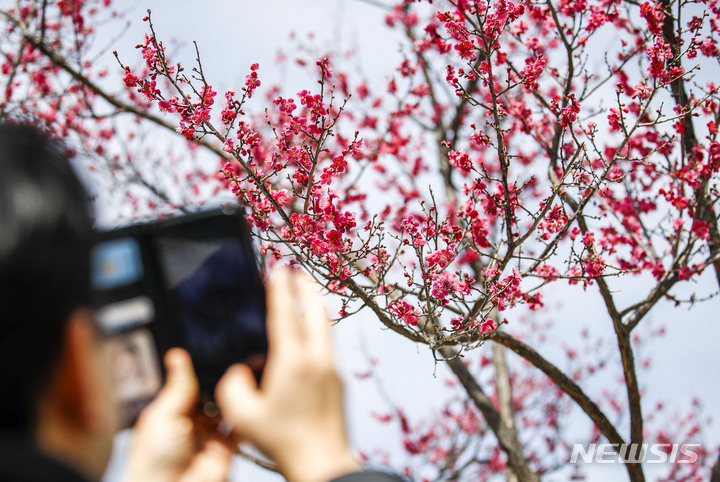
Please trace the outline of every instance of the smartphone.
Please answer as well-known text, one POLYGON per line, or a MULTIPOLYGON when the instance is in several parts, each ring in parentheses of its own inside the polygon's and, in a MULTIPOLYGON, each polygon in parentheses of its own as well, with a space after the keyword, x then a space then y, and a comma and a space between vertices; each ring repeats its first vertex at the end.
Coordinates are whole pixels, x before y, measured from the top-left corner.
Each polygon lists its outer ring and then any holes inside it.
POLYGON ((136 225, 99 233, 92 254, 92 281, 96 318, 107 345, 118 406, 125 426, 132 425, 140 412, 153 398, 163 384, 162 356, 172 347, 184 347, 191 355, 200 386, 202 404, 211 404, 215 386, 227 368, 235 363, 247 363, 260 380, 267 350, 265 292, 243 210, 240 206, 225 206, 219 209, 136 225))

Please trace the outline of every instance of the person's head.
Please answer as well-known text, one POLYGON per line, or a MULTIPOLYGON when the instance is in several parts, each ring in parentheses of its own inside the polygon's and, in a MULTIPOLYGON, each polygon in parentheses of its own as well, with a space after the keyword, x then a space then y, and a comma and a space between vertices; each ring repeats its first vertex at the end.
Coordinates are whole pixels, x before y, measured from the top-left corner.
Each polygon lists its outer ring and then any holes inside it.
MULTIPOLYGON (((30 126, 0 124, 0 430, 27 435, 49 450, 57 452, 57 444, 81 444, 68 438, 94 437, 96 445, 110 446, 113 420, 109 389, 102 372, 101 353, 89 305, 90 301, 90 255, 93 232, 91 212, 87 194, 75 175, 61 147, 30 126)), ((80 467, 89 472, 95 468, 80 467)), ((72 459, 72 454, 59 454, 72 459)))

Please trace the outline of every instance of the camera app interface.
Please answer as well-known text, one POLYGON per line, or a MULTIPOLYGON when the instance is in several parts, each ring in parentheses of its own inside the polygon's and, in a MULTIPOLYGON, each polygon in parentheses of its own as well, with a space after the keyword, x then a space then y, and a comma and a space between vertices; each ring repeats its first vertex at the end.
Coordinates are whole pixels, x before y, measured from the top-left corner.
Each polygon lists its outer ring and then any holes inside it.
POLYGON ((266 349, 264 293, 257 277, 253 260, 240 236, 203 236, 193 235, 160 236, 156 241, 169 298, 174 301, 174 309, 181 323, 186 347, 192 356, 201 386, 208 393, 212 393, 215 384, 227 367, 238 362, 247 363, 257 374, 262 369, 266 349))

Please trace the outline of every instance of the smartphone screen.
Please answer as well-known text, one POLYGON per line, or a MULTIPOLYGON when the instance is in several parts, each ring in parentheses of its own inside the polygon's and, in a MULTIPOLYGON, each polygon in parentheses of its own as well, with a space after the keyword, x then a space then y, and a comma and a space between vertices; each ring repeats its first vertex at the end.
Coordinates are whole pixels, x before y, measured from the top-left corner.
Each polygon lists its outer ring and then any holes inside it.
POLYGON ((265 324, 265 303, 264 290, 260 282, 249 245, 239 236, 220 235, 211 232, 189 231, 159 235, 155 241, 164 278, 167 298, 179 322, 183 341, 193 360, 201 388, 207 395, 211 395, 216 383, 230 365, 240 362, 250 365, 258 377, 264 363, 267 346, 265 324))

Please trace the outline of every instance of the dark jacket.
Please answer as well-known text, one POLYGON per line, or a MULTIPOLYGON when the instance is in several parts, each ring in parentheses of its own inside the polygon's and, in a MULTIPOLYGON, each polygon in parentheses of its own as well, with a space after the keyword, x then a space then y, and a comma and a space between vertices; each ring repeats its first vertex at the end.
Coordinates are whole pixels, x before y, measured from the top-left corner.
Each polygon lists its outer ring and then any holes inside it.
MULTIPOLYGON (((13 435, 0 433, 0 482, 87 482, 89 481, 73 470, 39 451, 28 439, 13 435)), ((358 472, 337 478, 330 482, 402 482, 401 478, 378 472, 358 472)))
POLYGON ((73 470, 39 451, 28 438, 12 434, 0 434, 0 482, 88 482, 86 479, 73 470))
POLYGON ((334 479, 329 482, 403 482, 407 480, 394 475, 380 472, 357 472, 334 479))

